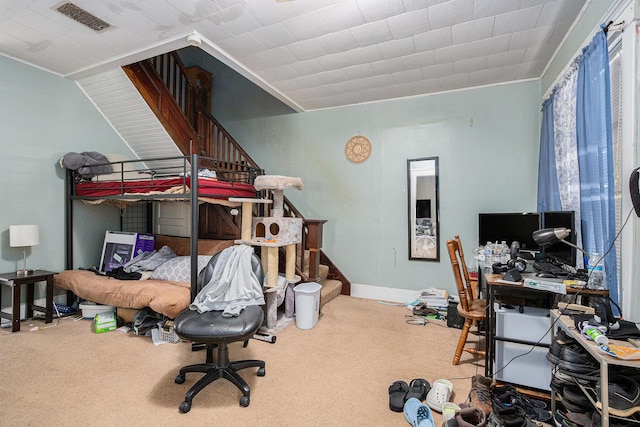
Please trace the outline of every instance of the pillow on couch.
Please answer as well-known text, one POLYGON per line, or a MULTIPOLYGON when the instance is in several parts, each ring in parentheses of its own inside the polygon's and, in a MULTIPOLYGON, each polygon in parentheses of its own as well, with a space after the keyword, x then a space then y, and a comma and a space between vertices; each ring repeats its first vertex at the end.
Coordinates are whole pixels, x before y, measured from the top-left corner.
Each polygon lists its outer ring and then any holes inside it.
MULTIPOLYGON (((182 282, 191 282, 191 261, 190 256, 180 256, 171 259, 154 269, 150 279, 175 281, 182 282)), ((200 272, 208 263, 212 257, 211 255, 198 255, 198 272, 200 272)))

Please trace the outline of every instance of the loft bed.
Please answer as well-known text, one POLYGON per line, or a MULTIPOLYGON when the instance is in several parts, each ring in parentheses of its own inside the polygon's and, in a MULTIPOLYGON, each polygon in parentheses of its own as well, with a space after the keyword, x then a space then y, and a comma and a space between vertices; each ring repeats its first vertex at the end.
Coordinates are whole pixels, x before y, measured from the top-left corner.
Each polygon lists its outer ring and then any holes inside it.
POLYGON ((66 189, 65 212, 66 270, 54 276, 54 285, 80 298, 107 305, 124 308, 139 309, 148 307, 169 318, 173 318, 190 304, 197 292, 197 275, 203 261, 201 256, 192 256, 185 260, 190 274, 190 282, 163 279, 123 280, 102 276, 83 270, 74 270, 73 251, 73 209, 75 200, 94 205, 104 203, 123 208, 130 203, 160 201, 176 201, 189 202, 191 222, 190 238, 157 236, 156 250, 166 244, 179 256, 194 254, 211 256, 229 246, 234 245, 234 240, 222 240, 198 239, 199 203, 215 203, 235 207, 237 203, 228 202, 230 197, 256 198, 256 191, 253 185, 256 176, 264 172, 243 164, 224 164, 214 159, 193 154, 186 156, 133 160, 124 160, 117 156, 117 161, 101 162, 91 161, 90 165, 72 169, 67 166, 65 182, 66 189))

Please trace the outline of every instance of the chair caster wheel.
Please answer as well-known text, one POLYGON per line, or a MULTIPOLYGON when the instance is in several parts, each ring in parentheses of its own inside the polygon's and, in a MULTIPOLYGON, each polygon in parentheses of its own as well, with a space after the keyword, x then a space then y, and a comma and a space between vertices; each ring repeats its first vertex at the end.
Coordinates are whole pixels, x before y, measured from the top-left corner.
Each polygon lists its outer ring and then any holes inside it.
POLYGON ((257 372, 257 376, 264 377, 266 373, 265 368, 259 368, 257 372))
POLYGON ((185 381, 185 375, 184 375, 178 374, 180 375, 177 375, 174 381, 177 384, 183 384, 185 381))
POLYGON ((243 396, 240 400, 239 402, 241 407, 245 407, 249 406, 250 402, 250 400, 249 396, 243 396))
POLYGON ((190 411, 191 407, 191 403, 186 401, 183 401, 179 406, 179 411, 182 413, 186 413, 190 411))

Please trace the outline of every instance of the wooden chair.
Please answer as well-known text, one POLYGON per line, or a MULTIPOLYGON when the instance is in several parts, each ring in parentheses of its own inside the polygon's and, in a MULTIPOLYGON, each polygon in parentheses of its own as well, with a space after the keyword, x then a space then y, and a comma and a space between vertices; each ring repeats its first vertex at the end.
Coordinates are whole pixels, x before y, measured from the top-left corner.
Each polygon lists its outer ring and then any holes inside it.
POLYGON ((447 246, 450 258, 460 300, 458 307, 458 312, 466 320, 460 335, 453 361, 453 365, 458 365, 463 351, 484 356, 485 352, 476 348, 465 348, 470 328, 479 321, 484 321, 486 317, 487 300, 481 299, 476 299, 477 292, 474 288, 474 285, 477 290, 477 279, 471 279, 465 261, 462 246, 459 236, 456 235, 454 240, 447 240, 447 246))

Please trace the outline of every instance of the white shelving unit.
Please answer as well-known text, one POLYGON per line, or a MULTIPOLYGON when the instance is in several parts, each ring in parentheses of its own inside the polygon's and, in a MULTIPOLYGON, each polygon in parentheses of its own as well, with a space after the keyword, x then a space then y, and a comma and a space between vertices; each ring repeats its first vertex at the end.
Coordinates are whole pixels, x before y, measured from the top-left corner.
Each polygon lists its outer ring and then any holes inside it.
MULTIPOLYGON (((602 385, 599 400, 595 390, 578 384, 585 394, 597 409, 596 402, 599 401, 602 405, 601 414, 603 427, 608 427, 610 415, 609 410, 609 394, 608 390, 609 380, 609 365, 622 366, 636 368, 640 370, 640 361, 625 361, 606 354, 599 350, 594 342, 586 339, 576 330, 573 320, 568 316, 561 316, 558 310, 551 310, 551 321, 554 326, 558 326, 579 343, 600 363, 600 380, 602 385)), ((631 424, 640 425, 640 418, 636 412, 635 416, 627 418, 622 418, 614 416, 617 419, 624 420, 631 424)), ((555 413, 555 392, 552 388, 551 395, 552 408, 555 413)), ((615 344, 625 345, 625 341, 616 341, 615 344)))

